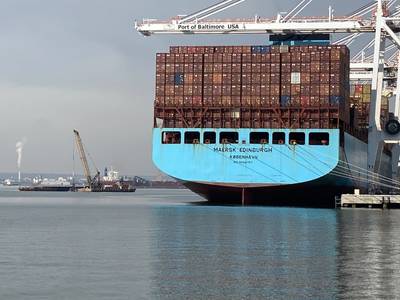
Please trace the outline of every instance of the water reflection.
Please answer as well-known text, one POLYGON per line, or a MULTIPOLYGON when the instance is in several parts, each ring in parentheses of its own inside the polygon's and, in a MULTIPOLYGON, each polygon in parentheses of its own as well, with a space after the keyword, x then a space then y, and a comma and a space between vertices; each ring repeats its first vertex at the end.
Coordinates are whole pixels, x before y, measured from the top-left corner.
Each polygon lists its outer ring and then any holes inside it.
POLYGON ((400 298, 400 211, 394 210, 346 210, 338 212, 338 277, 339 297, 344 298, 355 297, 377 299, 395 299, 400 298))
POLYGON ((152 249, 153 296, 174 299, 202 299, 206 298, 221 299, 266 298, 334 298, 336 294, 336 213, 332 210, 316 210, 276 208, 193 207, 154 208, 153 219, 155 223, 154 242, 152 249))
POLYGON ((195 206, 189 204, 199 200, 184 191, 138 191, 131 196, 86 194, 47 194, 46 198, 36 194, 0 193, 0 299, 21 299, 33 294, 42 300, 46 294, 49 299, 130 299, 248 299, 365 299, 400 299, 400 231, 400 210, 325 210, 292 208, 195 206))

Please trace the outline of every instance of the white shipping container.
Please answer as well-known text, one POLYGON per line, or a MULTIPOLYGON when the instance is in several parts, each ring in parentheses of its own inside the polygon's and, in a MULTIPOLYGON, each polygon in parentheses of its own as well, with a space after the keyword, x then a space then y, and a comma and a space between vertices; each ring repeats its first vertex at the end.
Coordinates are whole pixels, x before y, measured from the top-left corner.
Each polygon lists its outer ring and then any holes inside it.
POLYGON ((281 45, 280 48, 280 53, 285 53, 289 52, 289 46, 287 45, 281 45))
POLYGON ((240 110, 234 110, 232 111, 231 112, 231 117, 237 119, 241 118, 240 117, 240 110))
POLYGON ((301 73, 299 72, 292 72, 291 75, 291 84, 299 84, 301 83, 300 76, 301 78, 301 73))

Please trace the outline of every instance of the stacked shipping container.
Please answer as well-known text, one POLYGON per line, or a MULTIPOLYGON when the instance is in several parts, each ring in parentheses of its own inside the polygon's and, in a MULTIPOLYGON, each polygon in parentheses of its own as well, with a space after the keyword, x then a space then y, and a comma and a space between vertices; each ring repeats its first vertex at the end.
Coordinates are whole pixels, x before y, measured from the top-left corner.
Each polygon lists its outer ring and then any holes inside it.
MULTIPOLYGON (((351 85, 350 90, 350 103, 353 108, 354 106, 354 118, 355 126, 361 128, 368 128, 369 116, 370 105, 371 99, 371 84, 356 83, 351 85)), ((388 97, 382 97, 381 108, 381 113, 382 125, 387 118, 388 112, 388 97)))
POLYGON ((350 116, 349 89, 349 49, 345 46, 223 46, 219 47, 170 47, 170 53, 157 53, 156 72, 155 117, 163 120, 163 127, 247 128, 337 128, 341 122, 348 125, 350 116))

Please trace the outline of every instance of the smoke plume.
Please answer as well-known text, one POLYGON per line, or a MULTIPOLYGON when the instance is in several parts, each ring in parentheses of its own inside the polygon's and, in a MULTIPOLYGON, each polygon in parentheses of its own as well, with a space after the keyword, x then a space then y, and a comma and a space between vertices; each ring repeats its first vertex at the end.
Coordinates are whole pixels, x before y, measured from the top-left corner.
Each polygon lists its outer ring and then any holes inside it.
POLYGON ((26 142, 26 138, 23 138, 23 139, 17 142, 16 145, 17 161, 17 165, 19 170, 21 166, 22 155, 22 151, 24 146, 26 142))

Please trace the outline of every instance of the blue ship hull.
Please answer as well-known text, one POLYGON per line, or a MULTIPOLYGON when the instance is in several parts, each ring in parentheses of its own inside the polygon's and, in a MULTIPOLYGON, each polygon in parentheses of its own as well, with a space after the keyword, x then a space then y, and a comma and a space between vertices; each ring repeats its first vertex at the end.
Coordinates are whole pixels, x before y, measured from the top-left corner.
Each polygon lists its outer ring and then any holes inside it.
MULTIPOLYGON (((224 129, 153 128, 153 160, 156 166, 163 172, 180 181, 190 189, 212 202, 227 203, 244 203, 248 204, 309 206, 330 207, 334 205, 334 197, 343 193, 351 192, 356 188, 366 191, 367 187, 364 173, 360 172, 360 168, 367 169, 367 144, 349 134, 337 129, 224 129), (200 140, 194 144, 186 144, 182 141, 178 144, 162 144, 162 132, 180 132, 182 138, 186 131, 195 131, 200 133, 200 140), (268 132, 270 137, 275 132, 284 132, 286 137, 282 144, 250 144, 249 138, 250 132, 268 132), (238 132, 238 143, 232 144, 221 143, 207 144, 203 139, 203 132, 216 132, 216 137, 221 132, 238 132), (329 145, 311 145, 309 139, 310 133, 329 133, 329 145), (299 132, 304 133, 305 139, 304 145, 290 143, 288 135, 293 132, 299 132), (351 173, 351 177, 342 175, 351 173)), ((382 160, 382 171, 385 175, 389 175, 389 158, 385 154, 382 160)))

